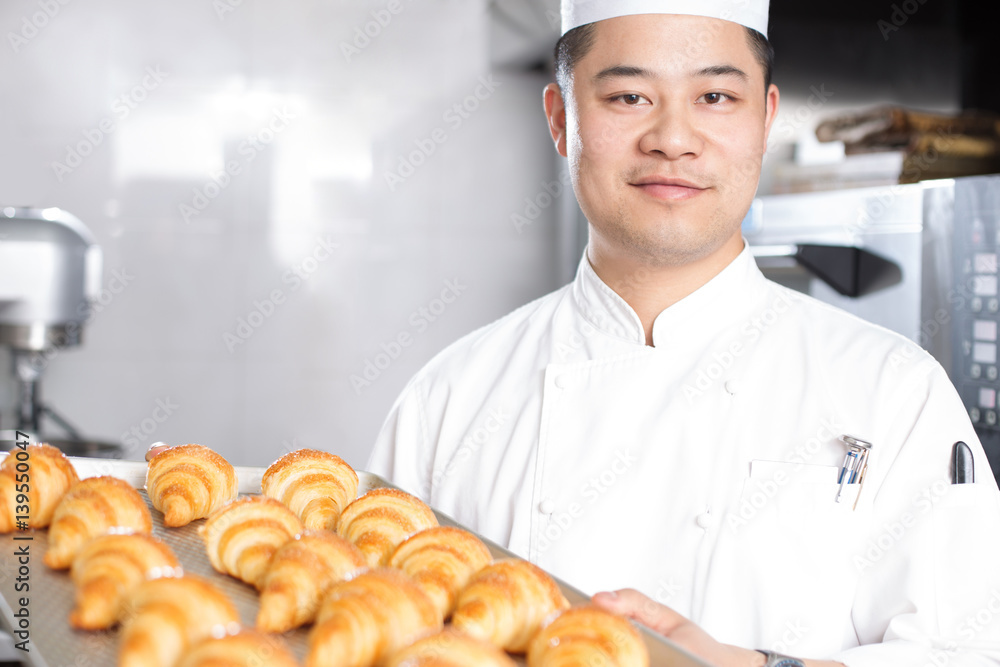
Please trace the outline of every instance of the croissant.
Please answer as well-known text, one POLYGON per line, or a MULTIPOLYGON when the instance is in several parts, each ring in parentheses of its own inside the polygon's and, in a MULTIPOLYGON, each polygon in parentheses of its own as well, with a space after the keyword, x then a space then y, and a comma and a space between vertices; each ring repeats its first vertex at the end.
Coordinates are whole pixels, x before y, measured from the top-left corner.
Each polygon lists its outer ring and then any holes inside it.
POLYGON ((211 565, 218 571, 234 577, 259 588, 272 557, 278 548, 304 530, 302 523, 286 506, 276 500, 262 496, 249 496, 232 501, 212 514, 198 531, 204 540, 211 565))
POLYGON ((429 507, 417 498, 398 489, 380 488, 371 491, 350 503, 341 514, 336 533, 356 544, 365 556, 367 564, 372 567, 386 564, 394 549, 407 538, 420 531, 438 525, 435 515, 429 507))
POLYGON ((256 622, 257 629, 264 632, 285 632, 314 620, 322 595, 331 584, 353 577, 365 568, 365 558, 353 544, 329 531, 307 531, 278 548, 271 561, 260 588, 260 606, 256 622))
POLYGON ((307 529, 320 529, 335 530, 341 511, 357 497, 358 479, 356 472, 338 456, 318 450, 302 449, 285 455, 273 463, 265 472, 262 478, 262 493, 285 503, 303 522, 307 529))
POLYGON ((308 667, 323 667, 331 664, 340 667, 369 667, 378 663, 386 657, 425 635, 441 629, 442 620, 433 603, 414 582, 401 572, 388 569, 377 569, 365 573, 350 581, 336 583, 330 589, 321 606, 316 623, 309 636, 309 651, 306 663, 308 667))
POLYGON ((579 665, 604 665, 608 667, 648 667, 650 663, 648 650, 639 633, 625 618, 588 604, 565 611, 537 634, 531 642, 528 654, 528 667, 575 667, 579 665))
POLYGON ((123 598, 144 580, 165 576, 179 576, 180 563, 167 545, 150 535, 136 534, 106 534, 90 540, 77 554, 72 563, 71 576, 76 588, 76 606, 71 612, 69 618, 71 626, 78 629, 93 630, 110 628, 116 621, 123 598))
POLYGON ((423 589, 433 601, 444 618, 448 617, 454 609, 458 592, 464 588, 473 574, 492 562, 490 551, 477 537, 467 531, 453 527, 435 527, 417 533, 398 546, 388 561, 389 566, 402 570, 412 577, 423 589))
POLYGON ((189 575, 178 578, 164 577, 143 582, 128 597, 122 613, 123 626, 118 667, 173 667, 186 647, 210 636, 221 636, 238 628, 239 617, 235 608, 226 596, 208 580, 189 575))
POLYGON ((164 513, 164 525, 171 527, 180 527, 200 518, 207 517, 227 502, 236 498, 238 494, 238 480, 234 469, 221 455, 206 447, 194 443, 166 449, 153 457, 148 466, 145 486, 151 502, 155 508, 164 513))
POLYGON ((75 555, 87 541, 114 528, 129 529, 133 532, 147 534, 151 533, 152 523, 150 512, 139 492, 124 481, 110 476, 101 476, 84 479, 69 489, 55 509, 49 531, 48 548, 42 562, 54 569, 64 569, 70 566, 75 555))
POLYGON ((439 633, 424 638, 395 654, 384 663, 384 667, 515 667, 516 663, 505 653, 489 643, 466 636, 451 628, 447 628, 439 633))
POLYGON ((9 533, 17 528, 18 516, 29 528, 43 528, 49 525, 56 506, 68 489, 79 480, 77 473, 61 450, 46 444, 31 444, 22 449, 15 447, 0 464, 0 533, 9 533))
POLYGON ((252 667, 256 666, 279 667, 298 667, 297 661, 278 637, 260 634, 252 630, 244 629, 235 634, 219 638, 208 638, 189 648, 183 655, 175 667, 252 667))
POLYGON ((455 628, 471 636, 482 639, 513 653, 524 653, 531 639, 550 615, 569 606, 557 585, 544 571, 527 561, 516 559, 502 559, 484 568, 474 575, 460 595, 451 621, 455 628))

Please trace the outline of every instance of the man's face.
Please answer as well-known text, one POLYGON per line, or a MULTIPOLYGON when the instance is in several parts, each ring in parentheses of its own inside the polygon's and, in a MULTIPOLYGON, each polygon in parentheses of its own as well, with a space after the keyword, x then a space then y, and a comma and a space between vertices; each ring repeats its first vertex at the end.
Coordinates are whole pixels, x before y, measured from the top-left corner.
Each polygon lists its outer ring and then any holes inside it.
MULTIPOLYGON (((565 91, 565 126, 561 138, 553 127, 558 149, 569 158, 575 192, 591 227, 591 242, 614 254, 657 266, 680 265, 705 258, 740 243, 740 225, 756 191, 768 131, 777 106, 778 90, 772 86, 765 105, 764 72, 749 46, 744 27, 728 21, 682 15, 643 15, 622 17, 598 22, 593 46, 574 68, 571 88, 565 91)), ((545 100, 551 123, 561 104, 545 100)))

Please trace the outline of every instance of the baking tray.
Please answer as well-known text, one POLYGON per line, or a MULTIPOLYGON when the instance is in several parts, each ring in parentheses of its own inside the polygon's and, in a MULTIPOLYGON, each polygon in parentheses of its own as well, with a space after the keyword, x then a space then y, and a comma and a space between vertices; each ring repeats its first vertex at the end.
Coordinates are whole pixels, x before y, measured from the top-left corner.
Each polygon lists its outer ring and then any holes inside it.
MULTIPOLYGON (((5 629, 13 632, 17 621, 13 609, 19 609, 18 598, 28 596, 30 641, 21 662, 32 667, 97 667, 117 664, 118 630, 87 632, 73 630, 68 623, 68 615, 73 605, 74 589, 67 571, 53 571, 41 562, 47 546, 47 530, 0 535, 0 613, 5 629), (15 555, 18 548, 28 544, 30 559, 27 566, 30 590, 26 593, 16 591, 19 564, 15 555)), ((205 521, 199 520, 181 528, 164 528, 161 514, 150 506, 153 522, 153 534, 171 546, 185 570, 212 580, 225 592, 236 607, 245 626, 253 627, 258 608, 258 594, 253 587, 217 572, 212 568, 197 530, 205 521)), ((111 475, 122 479, 139 489, 144 499, 149 502, 144 490, 146 462, 69 457, 81 479, 99 475, 111 475)), ((650 651, 651 665, 670 667, 709 667, 706 663, 645 628, 638 626, 650 651)), ((240 494, 259 494, 264 468, 236 467, 240 494)), ((303 663, 307 650, 308 627, 283 635, 287 646, 303 663)), ((359 496, 372 489, 392 486, 382 478, 359 470, 359 496)), ((571 604, 585 602, 589 597, 556 578, 562 591, 571 604)), ((495 558, 511 557, 515 554, 482 537, 495 558)), ((435 511, 441 525, 461 526, 445 514, 435 511)), ((520 666, 525 664, 523 658, 514 657, 520 666)))

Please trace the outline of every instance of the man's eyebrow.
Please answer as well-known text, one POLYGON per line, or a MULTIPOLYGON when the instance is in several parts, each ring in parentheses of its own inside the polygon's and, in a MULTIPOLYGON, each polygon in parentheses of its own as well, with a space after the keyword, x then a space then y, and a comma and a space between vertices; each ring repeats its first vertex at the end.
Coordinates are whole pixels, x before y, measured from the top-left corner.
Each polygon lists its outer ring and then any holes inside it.
POLYGON ((716 76, 730 76, 735 77, 745 82, 749 81, 749 77, 746 72, 732 65, 717 65, 704 68, 696 72, 697 76, 709 77, 716 76))
POLYGON ((597 73, 593 78, 595 82, 616 78, 650 78, 648 79, 658 78, 654 72, 648 69, 636 66, 622 65, 619 65, 606 68, 597 73))
MULTIPOLYGON (((617 78, 638 78, 655 79, 659 78, 655 72, 646 68, 628 65, 616 65, 604 69, 597 73, 593 78, 595 82, 617 78)), ((728 76, 737 78, 745 82, 749 81, 749 76, 741 69, 732 65, 714 65, 697 70, 693 75, 703 77, 711 77, 728 76)))

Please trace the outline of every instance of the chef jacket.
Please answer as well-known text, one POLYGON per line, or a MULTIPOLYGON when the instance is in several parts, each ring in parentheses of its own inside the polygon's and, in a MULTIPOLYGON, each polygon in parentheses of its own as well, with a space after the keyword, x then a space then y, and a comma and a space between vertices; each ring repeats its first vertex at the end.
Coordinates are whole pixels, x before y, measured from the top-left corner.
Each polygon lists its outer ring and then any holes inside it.
POLYGON ((588 593, 631 587, 687 616, 722 642, 812 658, 836 659, 851 667, 873 665, 993 665, 1000 661, 1000 494, 964 406, 940 364, 910 340, 764 278, 747 248, 711 281, 657 315, 649 347, 637 313, 596 275, 585 254, 574 282, 471 334, 445 349, 412 379, 389 414, 368 466, 452 517, 588 593), (843 433, 872 442, 864 484, 848 484, 838 502, 838 475, 847 451, 843 433), (961 439, 973 449, 977 478, 974 484, 950 484, 951 446, 961 439))

